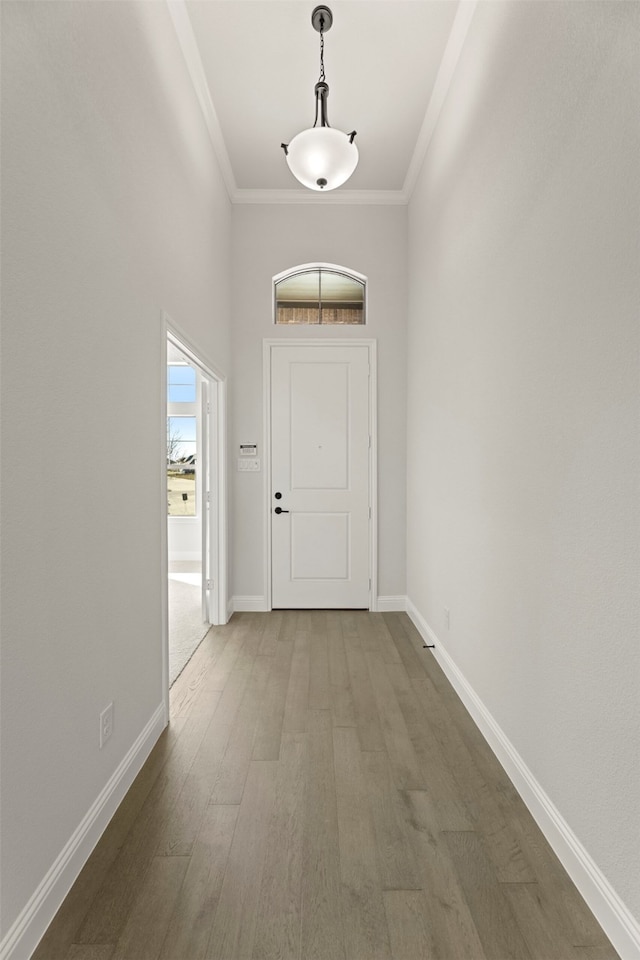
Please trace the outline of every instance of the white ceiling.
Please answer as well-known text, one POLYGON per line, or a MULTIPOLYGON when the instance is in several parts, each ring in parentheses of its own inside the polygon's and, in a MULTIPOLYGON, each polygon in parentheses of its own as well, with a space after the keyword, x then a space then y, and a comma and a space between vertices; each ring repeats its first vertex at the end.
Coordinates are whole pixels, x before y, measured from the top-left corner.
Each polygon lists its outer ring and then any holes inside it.
POLYGON ((328 113, 330 124, 347 132, 356 129, 361 162, 346 186, 323 196, 300 186, 289 171, 280 144, 314 123, 314 87, 319 75, 319 35, 311 25, 312 0, 168 0, 170 12, 207 122, 231 199, 235 202, 406 202, 448 89, 475 5, 475 0, 328 0, 334 16, 333 27, 325 35, 325 71, 330 90, 328 113))

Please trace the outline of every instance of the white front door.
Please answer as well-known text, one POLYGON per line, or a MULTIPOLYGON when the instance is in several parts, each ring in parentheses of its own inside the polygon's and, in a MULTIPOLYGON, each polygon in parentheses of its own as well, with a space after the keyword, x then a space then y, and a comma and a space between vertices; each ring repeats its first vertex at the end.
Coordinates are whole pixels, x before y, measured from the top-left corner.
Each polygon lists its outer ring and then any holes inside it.
POLYGON ((370 423, 369 348, 365 345, 336 345, 271 346, 271 483, 272 607, 277 608, 370 608, 370 423))

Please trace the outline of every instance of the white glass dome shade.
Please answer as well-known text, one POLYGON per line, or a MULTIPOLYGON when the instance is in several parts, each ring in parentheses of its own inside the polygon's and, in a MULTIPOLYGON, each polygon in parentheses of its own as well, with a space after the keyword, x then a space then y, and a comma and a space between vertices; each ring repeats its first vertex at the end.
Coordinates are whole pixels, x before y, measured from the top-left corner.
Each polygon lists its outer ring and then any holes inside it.
POLYGON ((353 173, 357 165, 359 157, 358 149, 351 135, 327 126, 316 126, 302 131, 293 138, 287 146, 286 159, 291 172, 304 186, 317 191, 329 191, 342 185, 353 173))

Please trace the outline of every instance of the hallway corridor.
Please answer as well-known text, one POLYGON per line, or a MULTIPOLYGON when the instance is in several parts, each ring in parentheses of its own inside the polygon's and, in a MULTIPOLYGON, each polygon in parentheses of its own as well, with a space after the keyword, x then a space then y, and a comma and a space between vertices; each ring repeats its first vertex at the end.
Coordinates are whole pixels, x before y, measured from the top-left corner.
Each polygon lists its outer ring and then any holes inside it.
POLYGON ((346 960, 516 960, 612 960, 617 957, 438 666, 406 615, 327 611, 282 611, 235 614, 227 626, 213 628, 171 690, 172 719, 33 956, 38 960, 346 960))

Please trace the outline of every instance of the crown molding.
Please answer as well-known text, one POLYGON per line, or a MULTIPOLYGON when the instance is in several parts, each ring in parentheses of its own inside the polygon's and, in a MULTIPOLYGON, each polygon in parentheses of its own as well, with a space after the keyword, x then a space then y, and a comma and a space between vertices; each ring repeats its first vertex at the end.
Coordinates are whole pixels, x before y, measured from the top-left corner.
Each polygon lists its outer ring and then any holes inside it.
POLYGON ((335 190, 328 193, 317 191, 294 189, 275 190, 271 189, 237 189, 231 197, 233 204, 338 204, 407 205, 408 199, 403 190, 335 190))
POLYGON ((208 84, 185 0, 165 0, 181 48, 219 165, 231 204, 335 204, 408 205, 424 161, 455 72, 469 28, 479 0, 459 0, 458 6, 430 99, 402 189, 398 190, 341 190, 325 193, 296 189, 242 189, 237 186, 221 128, 208 84))
POLYGON ((206 126, 215 151, 227 192, 232 202, 237 189, 235 179, 221 128, 209 88, 192 25, 184 0, 165 0, 190 77, 205 120, 206 126))
POLYGON ((412 158, 408 168, 403 188, 403 192, 409 201, 424 162, 444 103, 452 82, 467 34, 479 0, 460 0, 436 78, 432 93, 418 137, 412 158))

